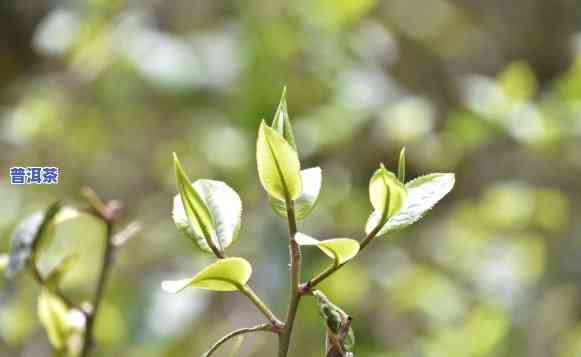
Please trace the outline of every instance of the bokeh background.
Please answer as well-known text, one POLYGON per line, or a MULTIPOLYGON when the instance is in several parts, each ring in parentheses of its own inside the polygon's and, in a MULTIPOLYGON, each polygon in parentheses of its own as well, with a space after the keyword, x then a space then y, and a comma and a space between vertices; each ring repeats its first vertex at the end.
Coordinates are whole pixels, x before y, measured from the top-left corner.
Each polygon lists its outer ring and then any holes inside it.
MULTIPOLYGON (((244 204, 242 238, 229 252, 253 261, 252 285, 280 317, 287 305, 286 224, 272 212, 257 178, 254 150, 259 120, 272 118, 283 86, 288 86, 288 103, 304 167, 321 166, 324 174, 321 198, 315 211, 298 228, 316 237, 361 237, 369 210, 367 182, 380 161, 395 170, 399 148, 407 146, 409 178, 432 172, 456 172, 456 188, 425 220, 375 245, 325 284, 322 290, 354 317, 358 357, 581 357, 581 190, 581 3, 573 0, 314 0, 281 1, 117 0, 0 0, 0 251, 8 251, 10 235, 19 220, 58 199, 82 206, 79 190, 87 184, 106 198, 125 202, 123 222, 140 221, 144 230, 119 251, 98 325, 99 356, 197 356, 227 331, 261 321, 253 306, 237 293, 215 293, 192 290, 176 296, 161 292, 160 281, 189 276, 212 260, 176 231, 170 215, 172 197, 176 192, 170 153, 177 151, 190 177, 223 179, 240 193, 244 204), (59 186, 11 186, 8 174, 11 165, 61 167, 59 186)), ((36 315, 37 286, 24 275, 12 283, 0 282, 0 356, 49 356, 49 344, 36 315)), ((65 285, 68 293, 79 300, 86 299, 94 282, 103 230, 97 222, 85 218, 61 226, 44 264, 65 251, 76 251, 82 258, 65 285)), ((322 356, 323 329, 312 300, 304 299, 291 356, 322 356)), ((277 342, 271 335, 257 334, 246 337, 241 356, 273 356, 277 342)), ((318 251, 306 250, 304 279, 317 272, 328 263, 318 251)), ((226 356, 228 346, 217 355, 226 356)))

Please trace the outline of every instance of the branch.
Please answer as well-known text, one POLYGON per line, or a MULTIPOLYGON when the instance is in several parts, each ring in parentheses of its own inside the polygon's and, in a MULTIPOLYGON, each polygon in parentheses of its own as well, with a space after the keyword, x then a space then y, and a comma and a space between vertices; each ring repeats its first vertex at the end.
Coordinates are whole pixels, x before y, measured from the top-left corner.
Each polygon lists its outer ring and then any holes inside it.
POLYGON ((251 301, 265 317, 269 320, 274 332, 280 332, 284 327, 284 323, 280 321, 270 309, 266 305, 254 292, 248 285, 244 285, 239 287, 240 292, 247 296, 251 301))
MULTIPOLYGON (((281 321, 276 316, 260 298, 253 290, 248 284, 242 286, 238 286, 238 290, 246 296, 270 322, 275 331, 279 332, 284 328, 285 324, 281 321)), ((227 257, 226 253, 222 253, 217 259, 223 259, 227 257)))
POLYGON ((80 356, 84 357, 88 356, 94 340, 93 332, 95 319, 99 311, 103 295, 106 282, 110 273, 114 247, 112 241, 112 232, 113 226, 112 222, 108 221, 106 222, 107 228, 105 247, 103 257, 95 294, 92 301, 92 310, 86 312, 86 324, 84 340, 80 356))
POLYGON ((298 308, 302 294, 300 287, 301 259, 301 252, 300 247, 294 238, 297 232, 297 227, 293 201, 287 199, 286 203, 287 209, 287 214, 289 229, 289 244, 290 266, 290 273, 291 295, 289 303, 285 328, 279 339, 279 357, 286 357, 288 353, 291 336, 298 308))
POLYGON ((267 332, 275 332, 270 324, 261 324, 253 327, 243 328, 234 331, 226 335, 216 342, 206 353, 201 356, 204 357, 210 357, 219 347, 230 339, 240 335, 249 333, 262 331, 267 332))
POLYGON ((96 192, 89 188, 84 188, 83 194, 95 212, 95 216, 101 219, 106 225, 105 245, 95 293, 91 303, 92 310, 85 311, 86 319, 85 332, 80 357, 87 357, 93 344, 94 337, 93 334, 95 320, 100 308, 104 293, 106 283, 111 271, 115 247, 113 230, 114 224, 120 214, 121 204, 117 201, 108 201, 106 205, 101 201, 96 192))
POLYGON ((66 296, 64 294, 58 287, 49 287, 45 279, 41 274, 35 263, 30 264, 31 273, 34 279, 37 283, 43 287, 46 287, 50 289, 50 291, 61 299, 68 308, 74 308, 82 312, 84 311, 80 308, 71 300, 66 296))

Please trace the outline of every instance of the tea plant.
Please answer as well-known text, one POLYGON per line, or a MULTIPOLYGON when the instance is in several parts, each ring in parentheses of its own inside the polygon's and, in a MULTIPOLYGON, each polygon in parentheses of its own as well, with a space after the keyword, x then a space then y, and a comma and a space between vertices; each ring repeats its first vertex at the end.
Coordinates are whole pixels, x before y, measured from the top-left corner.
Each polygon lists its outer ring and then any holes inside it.
POLYGON ((117 233, 115 227, 119 217, 121 206, 118 201, 103 202, 92 189, 84 188, 83 194, 89 204, 89 208, 76 208, 69 206, 64 206, 59 202, 54 203, 45 212, 36 212, 21 222, 15 230, 11 240, 10 252, 2 267, 7 278, 11 279, 24 272, 28 273, 40 286, 40 293, 37 306, 39 319, 46 331, 55 357, 85 357, 89 355, 94 344, 94 327, 105 292, 105 288, 112 266, 115 249, 123 244, 140 229, 137 223, 132 223, 117 233), (67 255, 58 262, 51 271, 43 274, 39 268, 39 261, 43 259, 44 246, 53 239, 55 225, 89 214, 104 224, 105 232, 101 262, 94 291, 90 300, 77 303, 63 293, 61 286, 63 278, 78 262, 77 255, 67 255))
POLYGON ((355 341, 350 316, 330 301, 316 286, 329 277, 354 258, 374 240, 386 237, 391 233, 405 228, 419 220, 453 188, 455 180, 452 173, 433 173, 405 183, 405 149, 400 152, 397 176, 381 164, 370 179, 369 192, 372 210, 364 230, 366 234, 360 241, 347 238, 338 238, 319 240, 298 231, 297 222, 308 216, 316 204, 321 187, 322 178, 321 169, 317 167, 301 170, 299 157, 287 109, 286 96, 284 91, 270 127, 263 120, 258 130, 256 153, 259 180, 267 194, 272 209, 288 222, 288 231, 290 294, 285 320, 279 319, 256 294, 248 283, 252 272, 251 264, 243 258, 227 256, 226 249, 239 238, 241 222, 242 203, 237 193, 224 182, 202 179, 193 182, 188 178, 175 152, 173 158, 179 193, 175 197, 173 203, 173 218, 177 228, 193 241, 201 251, 215 256, 217 260, 189 279, 162 282, 162 289, 170 293, 177 293, 189 287, 218 291, 238 291, 247 297, 264 316, 267 322, 251 327, 239 329, 224 336, 205 353, 203 357, 209 357, 225 342, 237 336, 258 331, 270 332, 278 337, 278 357, 286 357, 289 351, 295 318, 302 298, 311 295, 318 305, 326 332, 325 341, 325 357, 352 357, 355 341), (301 280, 302 255, 301 248, 314 245, 332 260, 328 268, 306 281, 301 280))

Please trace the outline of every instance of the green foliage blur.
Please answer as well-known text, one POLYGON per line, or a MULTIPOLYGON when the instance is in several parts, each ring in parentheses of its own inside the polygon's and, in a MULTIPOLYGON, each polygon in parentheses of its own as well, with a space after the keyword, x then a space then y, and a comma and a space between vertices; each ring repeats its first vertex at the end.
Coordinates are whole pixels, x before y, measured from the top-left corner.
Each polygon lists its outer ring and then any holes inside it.
MULTIPOLYGON (((566 357, 581 356, 581 222, 578 218, 581 207, 581 4, 570 0, 471 1, 467 0, 157 1, 89 0, 69 1, 0 1, 0 253, 8 250, 10 236, 19 219, 60 199, 73 204, 83 203, 78 193, 83 185, 91 186, 106 199, 120 199, 125 204, 124 221, 140 220, 145 229, 119 250, 97 324, 98 356, 198 356, 227 331, 263 320, 239 293, 215 293, 191 289, 179 295, 168 295, 159 288, 162 279, 189 277, 211 261, 178 233, 170 217, 172 200, 177 192, 170 153, 177 152, 190 177, 224 180, 241 195, 244 207, 241 237, 230 251, 253 262, 252 285, 280 317, 288 301, 286 224, 270 208, 256 172, 255 142, 260 119, 272 119, 283 86, 288 86, 288 106, 304 167, 320 166, 324 174, 320 200, 312 215, 299 223, 299 230, 317 237, 361 237, 369 212, 367 182, 380 161, 396 172, 399 148, 407 147, 407 178, 431 172, 456 172, 456 188, 420 223, 377 243, 320 287, 332 301, 354 317, 357 357, 566 357), (56 166, 62 169, 59 186, 10 186, 8 173, 11 166, 56 166)), ((0 280, 0 356, 50 356, 49 342, 35 312, 39 289, 32 279, 23 277, 10 282, 0 280)), ((96 276, 104 228, 97 220, 88 219, 61 225, 45 256, 47 267, 66 251, 74 251, 80 261, 65 282, 66 292, 78 301, 88 298, 96 276)), ((303 300, 291 356, 322 356, 324 329, 312 298, 303 300)), ((273 356, 277 342, 269 333, 246 336, 240 356, 273 356)), ((303 281, 320 271, 328 262, 318 250, 307 249, 303 281)), ((215 355, 226 356, 233 343, 215 355)))

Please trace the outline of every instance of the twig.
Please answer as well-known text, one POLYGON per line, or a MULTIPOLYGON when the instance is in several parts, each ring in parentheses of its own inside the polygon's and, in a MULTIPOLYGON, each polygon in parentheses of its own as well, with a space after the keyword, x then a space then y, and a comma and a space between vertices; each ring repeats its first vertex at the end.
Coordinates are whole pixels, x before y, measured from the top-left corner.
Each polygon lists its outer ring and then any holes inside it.
POLYGON ((269 320, 274 332, 280 332, 284 328, 285 324, 278 319, 275 315, 247 284, 239 287, 239 291, 249 298, 251 301, 265 317, 269 320))
MULTIPOLYGON (((238 286, 238 290, 246 296, 270 322, 273 328, 278 332, 282 331, 285 325, 268 307, 260 298, 248 284, 242 286, 238 286)), ((216 258, 220 259, 224 259, 228 256, 223 252, 216 258)))
POLYGON ((85 332, 80 357, 87 357, 89 354, 94 341, 94 324, 102 302, 106 283, 111 271, 115 246, 113 240, 114 235, 113 232, 114 224, 119 215, 121 204, 117 201, 108 201, 106 205, 98 196, 95 191, 89 188, 85 188, 82 193, 96 212, 96 216, 103 220, 106 226, 105 244, 96 289, 91 304, 91 309, 85 311, 86 319, 85 332))
MULTIPOLYGON (((316 276, 305 283, 301 285, 300 291, 303 295, 311 291, 311 289, 340 269, 350 261, 348 261, 338 265, 335 264, 330 266, 322 272, 316 276)), ((375 228, 365 237, 361 240, 360 245, 360 252, 364 250, 367 245, 373 240, 382 227, 382 225, 380 224, 375 228)))
POLYGON ((101 304, 106 282, 110 273, 114 247, 112 243, 112 237, 113 223, 108 221, 107 223, 107 229, 105 247, 102 261, 101 270, 99 275, 95 294, 92 301, 92 311, 86 311, 86 319, 85 334, 82 348, 80 356, 84 357, 88 356, 94 340, 93 332, 95 319, 99 311, 101 304))
POLYGON ((202 357, 208 357, 212 355, 219 347, 230 339, 240 335, 249 333, 262 331, 267 332, 275 332, 270 324, 261 324, 253 327, 243 328, 234 331, 226 335, 216 342, 202 357))
POLYGON ((301 252, 300 247, 294 238, 297 232, 297 227, 293 201, 287 199, 286 203, 289 232, 289 244, 290 266, 290 284, 291 294, 288 309, 285 329, 279 336, 279 357, 286 357, 288 353, 293 328, 298 308, 302 295, 300 287, 301 261, 301 252))
POLYGON ((30 268, 32 276, 34 279, 40 286, 49 288, 50 291, 61 299, 65 304, 69 308, 73 308, 77 309, 82 312, 83 310, 78 307, 75 303, 66 296, 56 287, 49 287, 46 281, 42 276, 35 264, 30 264, 30 268))
POLYGON ((81 189, 81 194, 87 201, 92 209, 96 212, 99 217, 104 217, 106 214, 106 206, 95 191, 90 187, 86 186, 81 189))

